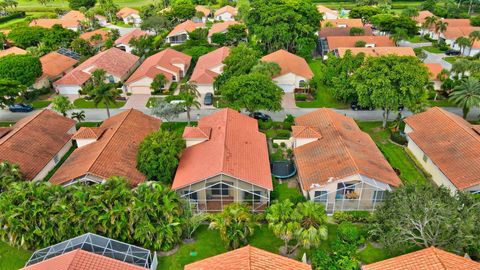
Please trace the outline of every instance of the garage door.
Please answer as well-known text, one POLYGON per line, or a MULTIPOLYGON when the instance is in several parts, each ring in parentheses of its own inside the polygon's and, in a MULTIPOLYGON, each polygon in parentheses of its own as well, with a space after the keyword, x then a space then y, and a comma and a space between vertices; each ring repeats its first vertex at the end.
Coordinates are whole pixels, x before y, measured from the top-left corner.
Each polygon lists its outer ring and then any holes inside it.
POLYGON ((151 90, 149 86, 132 86, 134 87, 130 87, 130 92, 131 90, 132 94, 151 94, 151 90))
POLYGON ((294 90, 294 85, 288 84, 276 84, 281 88, 282 88, 284 92, 293 92, 294 90))
POLYGON ((76 95, 80 94, 78 92, 81 88, 78 86, 57 86, 57 91, 61 94, 65 94, 76 95))

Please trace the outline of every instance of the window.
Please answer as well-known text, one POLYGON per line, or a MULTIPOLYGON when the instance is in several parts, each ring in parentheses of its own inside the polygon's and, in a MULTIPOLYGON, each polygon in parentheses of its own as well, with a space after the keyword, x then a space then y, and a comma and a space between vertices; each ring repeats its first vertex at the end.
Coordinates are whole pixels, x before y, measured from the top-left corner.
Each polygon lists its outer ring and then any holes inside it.
POLYGON ((346 183, 342 182, 337 184, 337 188, 336 199, 357 199, 358 196, 356 196, 355 189, 355 184, 353 183, 346 183))
POLYGON ((172 81, 176 81, 177 79, 175 75, 172 75, 172 81))
POLYGON ((253 198, 253 202, 260 202, 261 200, 261 196, 260 196, 262 192, 260 191, 253 191, 253 194, 250 192, 245 191, 244 194, 244 200, 246 203, 251 202, 253 198))
POLYGON ((315 191, 314 194, 314 201, 317 202, 325 203, 327 202, 328 194, 327 196, 327 191, 315 191))
POLYGON ((108 75, 108 81, 111 83, 115 83, 114 78, 111 74, 109 77, 108 75))
POLYGON ((422 158, 424 162, 427 162, 428 158, 425 154, 423 154, 423 158, 422 158))
POLYGON ((228 196, 229 194, 229 186, 225 184, 221 183, 220 183, 213 185, 211 188, 211 195, 218 196, 228 196))
POLYGON ((55 164, 57 164, 59 162, 59 158, 58 155, 55 155, 53 159, 55 164))
POLYGON ((197 192, 189 193, 192 191, 185 190, 181 193, 183 193, 183 195, 187 195, 187 196, 184 197, 186 197, 193 200, 198 200, 198 197, 197 192), (186 194, 190 194, 188 195, 186 194))
POLYGON ((378 202, 384 201, 385 199, 386 194, 384 190, 376 190, 375 192, 374 190, 373 197, 373 201, 378 202))

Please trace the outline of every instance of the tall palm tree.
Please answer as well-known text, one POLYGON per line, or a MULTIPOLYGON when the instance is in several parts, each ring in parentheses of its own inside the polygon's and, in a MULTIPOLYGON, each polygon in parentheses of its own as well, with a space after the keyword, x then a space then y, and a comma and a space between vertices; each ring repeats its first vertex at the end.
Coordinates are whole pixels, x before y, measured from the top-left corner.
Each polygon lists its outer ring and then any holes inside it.
POLYGON ((465 51, 466 48, 471 46, 472 44, 471 40, 468 38, 464 37, 460 37, 456 39, 455 42, 460 48, 461 54, 464 55, 465 51))
POLYGON ((183 101, 183 105, 186 107, 187 113, 188 124, 190 127, 191 117, 191 111, 192 107, 199 109, 201 105, 199 101, 198 100, 201 96, 198 90, 196 85, 188 82, 180 84, 180 96, 183 101))
POLYGON ((477 31, 473 31, 469 34, 469 38, 471 42, 470 51, 469 49, 469 54, 470 54, 472 47, 475 42, 480 40, 480 31, 476 30, 477 31))
POLYGON ((100 104, 104 104, 106 108, 108 117, 110 118, 110 105, 116 105, 116 99, 121 95, 121 90, 116 89, 112 83, 106 83, 106 71, 102 69, 98 69, 93 72, 91 77, 89 81, 80 92, 87 95, 87 99, 93 101, 96 107, 100 104))
POLYGON ((439 41, 440 39, 440 34, 444 33, 447 30, 448 24, 447 22, 439 21, 437 23, 436 21, 435 28, 435 32, 438 36, 439 41))
POLYGON ((458 106, 462 108, 463 114, 463 118, 466 119, 471 108, 475 106, 480 106, 480 84, 479 80, 473 77, 469 77, 469 78, 462 82, 461 84, 454 88, 454 91, 450 95, 449 99, 453 102, 458 106))
POLYGON ((424 23, 422 24, 422 28, 426 29, 430 29, 432 26, 436 25, 436 24, 438 21, 438 17, 434 16, 428 16, 427 18, 426 16, 424 23))

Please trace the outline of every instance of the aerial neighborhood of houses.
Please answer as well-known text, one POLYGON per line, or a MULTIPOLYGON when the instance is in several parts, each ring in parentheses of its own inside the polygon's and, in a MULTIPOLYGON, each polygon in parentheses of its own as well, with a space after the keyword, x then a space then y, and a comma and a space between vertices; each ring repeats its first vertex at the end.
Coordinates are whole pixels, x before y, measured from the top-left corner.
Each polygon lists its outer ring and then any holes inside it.
POLYGON ((480 3, 473 1, 377 1, 241 0, 235 1, 201 0, 144 1, 94 0, 43 1, 0 0, 0 270, 158 270, 421 270, 480 270, 480 13, 480 3))

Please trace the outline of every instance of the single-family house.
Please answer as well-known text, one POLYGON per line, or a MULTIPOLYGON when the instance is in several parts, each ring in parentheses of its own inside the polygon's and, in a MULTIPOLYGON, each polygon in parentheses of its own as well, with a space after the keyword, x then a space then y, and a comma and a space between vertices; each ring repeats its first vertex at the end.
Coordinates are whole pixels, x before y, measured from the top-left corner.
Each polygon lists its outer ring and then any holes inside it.
POLYGON ((313 76, 313 73, 304 58, 291 53, 282 49, 267 55, 261 58, 262 61, 269 62, 274 62, 279 65, 281 69, 280 73, 276 75, 272 78, 275 83, 286 92, 293 92, 295 89, 302 88, 304 83, 308 82, 313 76))
POLYGON ((361 19, 345 19, 342 18, 338 19, 326 19, 321 22, 321 27, 324 28, 328 27, 341 28, 349 27, 351 28, 355 27, 358 28, 362 28, 364 27, 363 23, 361 19))
POLYGON ((49 19, 42 18, 38 19, 34 19, 30 22, 29 26, 32 27, 36 26, 46 28, 51 28, 55 25, 59 25, 65 28, 70 30, 77 31, 81 28, 81 22, 77 20, 54 19, 49 19))
POLYGON ((61 94, 78 94, 78 92, 82 87, 90 78, 93 72, 98 69, 102 69, 106 71, 108 81, 114 83, 125 81, 138 65, 139 61, 139 57, 125 52, 116 48, 110 48, 88 59, 75 68, 53 84, 56 91, 61 94))
POLYGON ((186 20, 185 22, 181 23, 174 27, 174 29, 167 35, 166 39, 166 43, 170 43, 172 46, 184 43, 185 41, 189 39, 189 33, 199 28, 204 28, 205 24, 201 22, 196 23, 191 20, 186 20))
POLYGON ((206 23, 211 14, 211 10, 207 7, 202 5, 196 5, 195 8, 196 12, 199 13, 201 12, 204 15, 200 17, 195 16, 192 20, 195 22, 201 22, 206 23))
POLYGON ((236 7, 233 7, 229 5, 227 5, 215 11, 214 15, 214 19, 218 21, 230 21, 235 20, 235 16, 237 16, 238 11, 236 7))
POLYGON ((79 37, 87 41, 93 46, 97 47, 101 47, 107 40, 109 36, 109 32, 103 29, 98 29, 91 31, 82 33, 79 37))
POLYGON ((405 119, 405 131, 408 142, 408 148, 417 160, 432 177, 432 179, 437 185, 447 187, 453 192, 459 190, 468 191, 472 193, 480 193, 480 150, 480 127, 477 125, 473 125, 462 118, 441 108, 433 107, 424 112, 410 116, 405 119))
POLYGON ((129 93, 136 94, 149 94, 152 92, 151 85, 156 75, 161 74, 165 76, 167 82, 161 89, 168 89, 172 82, 179 82, 185 75, 190 65, 191 57, 183 53, 170 48, 167 48, 160 52, 148 57, 128 79, 125 84, 129 93))
POLYGON ((322 17, 325 21, 325 19, 336 19, 340 16, 338 16, 338 11, 330 9, 325 6, 321 5, 317 5, 316 7, 318 12, 322 14, 324 16, 322 17))
POLYGON ((435 90, 440 90, 441 88, 442 82, 439 77, 439 74, 441 74, 443 67, 438 63, 425 63, 425 65, 427 68, 429 72, 429 77, 431 82, 433 82, 433 86, 435 90))
POLYGON ((231 109, 223 109, 217 112, 198 120, 198 127, 186 127, 183 134, 187 147, 181 157, 172 185, 172 189, 177 191, 183 198, 187 199, 193 207, 199 211, 217 212, 223 210, 224 206, 234 202, 245 203, 255 212, 263 211, 268 206, 270 199, 270 193, 273 187, 266 138, 264 134, 258 131, 258 125, 256 120, 231 109))
POLYGON ((416 22, 418 27, 422 27, 422 26, 425 22, 427 17, 435 17, 435 15, 431 12, 427 10, 422 10, 424 11, 419 11, 417 16, 413 17, 412 19, 416 22))
POLYGON ((337 49, 333 52, 339 57, 343 57, 348 50, 354 55, 359 53, 363 53, 367 56, 372 56, 374 57, 391 55, 402 56, 411 56, 415 57, 416 56, 413 48, 409 47, 373 47, 366 48, 368 47, 363 47, 357 48, 359 47, 347 48, 342 47, 337 49))
POLYGON ((138 10, 127 7, 123 7, 123 8, 119 10, 116 14, 117 17, 121 19, 122 19, 125 24, 131 24, 138 27, 141 24, 142 20, 139 14, 139 12, 138 10))
POLYGON ((396 47, 395 42, 391 40, 388 36, 328 36, 325 43, 322 48, 322 52, 330 52, 334 51, 339 48, 355 48, 358 42, 365 41, 365 48, 372 47, 370 48, 377 47, 396 47))
POLYGON ((136 29, 118 38, 115 42, 115 47, 127 52, 130 53, 132 52, 133 48, 130 44, 131 39, 137 39, 143 36, 148 36, 147 32, 143 31, 140 29, 136 29))
POLYGON ((53 184, 66 186, 80 182, 87 183, 102 183, 112 176, 117 176, 124 177, 128 180, 129 184, 133 187, 147 180, 145 175, 138 171, 136 167, 136 160, 139 145, 147 135, 158 130, 161 124, 160 120, 134 109, 129 109, 113 116, 104 121, 99 127, 82 127, 73 135, 72 139, 75 140, 78 147, 72 153, 49 180, 53 184))
POLYGON ((64 55, 57 52, 51 52, 39 58, 41 63, 43 74, 38 78, 33 86, 34 88, 39 89, 45 87, 50 87, 52 82, 60 78, 69 72, 73 70, 74 66, 78 63, 78 61, 70 57, 64 55))
POLYGON ((211 52, 201 56, 198 60, 190 79, 190 83, 197 85, 197 90, 202 94, 215 91, 214 90, 213 84, 216 77, 220 75, 223 71, 224 64, 223 63, 224 59, 228 56, 230 51, 228 47, 222 47, 211 52))
POLYGON ((158 264, 156 254, 149 251, 149 250, 95 234, 91 233, 87 233, 76 237, 36 251, 32 255, 22 270, 88 270, 155 270, 158 264))
POLYGON ((44 109, 22 119, 10 127, 0 127, 0 160, 7 161, 18 165, 24 178, 28 180, 41 180, 45 178, 50 170, 51 171, 72 146, 71 139, 76 130, 75 126, 76 122, 70 118, 64 117, 48 109, 44 109))
POLYGON ((363 210, 372 211, 385 200, 386 191, 390 191, 401 184, 401 181, 369 135, 361 130, 357 125, 354 120, 330 109, 323 108, 295 118, 295 124, 292 128, 292 146, 298 173, 298 178, 303 195, 310 200, 324 204, 327 214, 332 214, 336 211, 363 210))
POLYGON ((312 270, 311 266, 305 263, 260 249, 249 245, 241 248, 208 258, 186 265, 184 270, 224 270, 228 269, 233 270, 292 270, 312 270))
MULTIPOLYGON (((336 36, 340 37, 345 36, 352 36, 351 29, 355 27, 322 27, 318 32, 317 51, 321 56, 325 55, 329 52, 328 49, 327 42, 326 38, 332 36, 336 36)), ((373 36, 373 33, 371 27, 367 26, 365 26, 360 29, 363 29, 363 33, 358 34, 358 35, 363 36, 373 36)))
MULTIPOLYGON (((83 22, 87 20, 87 19, 83 13, 77 10, 72 10, 61 16, 61 19, 66 20, 75 20, 73 21, 83 22)), ((96 21, 102 27, 107 25, 107 21, 106 17, 96 14, 94 17, 96 21)))
POLYGON ((209 43, 213 43, 212 42, 211 38, 213 34, 220 33, 225 33, 228 31, 228 27, 232 25, 240 24, 239 22, 233 21, 226 21, 222 22, 214 23, 209 30, 207 38, 209 43))
POLYGON ((470 34, 475 31, 480 31, 480 27, 464 26, 457 27, 447 27, 447 30, 443 33, 440 34, 440 39, 442 40, 453 49, 460 51, 463 55, 470 56, 474 56, 480 52, 480 41, 476 40, 469 46, 463 48, 457 44, 456 40, 461 37, 469 38, 470 34))
POLYGON ((361 270, 388 270, 392 269, 399 270, 420 270, 418 269, 427 270, 480 270, 480 263, 477 262, 467 257, 454 254, 432 246, 433 247, 426 248, 399 256, 362 266, 361 270))
POLYGON ((437 40, 439 39, 443 41, 447 41, 447 40, 452 38, 453 35, 457 35, 457 37, 462 36, 463 32, 468 32, 470 27, 472 27, 469 19, 442 19, 438 20, 448 24, 447 29, 445 33, 450 30, 450 32, 449 37, 445 37, 444 33, 436 32, 435 30, 435 26, 430 26, 430 28, 428 29, 424 29, 424 34, 428 34, 430 38, 437 40), (458 28, 467 28, 460 30, 456 28, 458 28))
POLYGON ((13 54, 18 55, 28 54, 27 53, 27 51, 18 47, 14 46, 7 49, 1 50, 0 51, 0 57, 2 57, 13 54))

